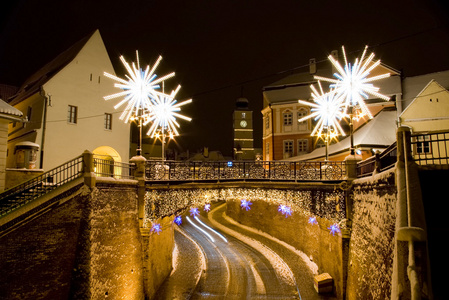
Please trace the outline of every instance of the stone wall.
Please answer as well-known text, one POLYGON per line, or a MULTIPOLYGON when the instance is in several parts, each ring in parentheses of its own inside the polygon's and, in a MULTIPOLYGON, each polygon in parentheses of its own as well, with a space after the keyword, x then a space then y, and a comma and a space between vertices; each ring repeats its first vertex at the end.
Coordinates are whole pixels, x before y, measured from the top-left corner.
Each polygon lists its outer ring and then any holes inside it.
POLYGON ((0 234, 0 295, 6 299, 150 299, 165 278, 170 274, 172 267, 172 253, 174 245, 172 218, 157 220, 164 226, 160 235, 139 227, 136 185, 134 181, 118 183, 113 180, 102 180, 97 178, 96 187, 91 190, 81 185, 59 196, 65 199, 57 201, 39 215, 31 217, 20 224, 16 224, 13 229, 0 234))
POLYGON ((71 298, 76 289, 72 277, 79 272, 80 264, 83 263, 83 250, 89 238, 86 236, 87 220, 89 213, 89 196, 78 195, 71 200, 34 219, 10 232, 0 237, 0 251, 1 255, 0 264, 0 293, 4 299, 67 299, 71 298))
MULTIPOLYGON (((344 287, 344 272, 343 268, 345 257, 347 254, 347 240, 343 237, 341 233, 331 234, 329 228, 334 222, 325 218, 316 217, 317 224, 309 224, 309 218, 312 213, 301 208, 292 206, 293 211, 292 216, 287 218, 277 211, 278 205, 261 200, 252 202, 251 211, 241 210, 239 198, 234 200, 227 200, 227 215, 234 219, 240 223, 257 229, 267 233, 293 246, 307 255, 313 261, 318 265, 318 273, 328 273, 333 277, 335 285, 334 293, 339 299, 343 299, 344 287)), ((313 285, 313 280, 308 284, 313 285)))
POLYGON ((395 175, 394 170, 389 171, 364 179, 354 180, 353 193, 353 217, 351 237, 349 247, 349 255, 347 289, 347 299, 390 299, 393 267, 394 245, 396 214, 396 196, 395 175))

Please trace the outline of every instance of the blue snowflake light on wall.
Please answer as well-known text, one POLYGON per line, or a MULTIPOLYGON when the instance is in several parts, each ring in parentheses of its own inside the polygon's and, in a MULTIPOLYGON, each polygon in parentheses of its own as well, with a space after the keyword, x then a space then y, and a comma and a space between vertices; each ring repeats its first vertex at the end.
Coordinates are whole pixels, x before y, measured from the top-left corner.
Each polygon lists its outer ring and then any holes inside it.
POLYGON ((334 235, 337 233, 340 233, 341 232, 340 228, 338 224, 334 224, 329 227, 327 228, 329 229, 331 234, 334 235))
POLYGON ((194 217, 200 214, 199 209, 197 208, 191 208, 190 210, 190 214, 193 218, 194 217))
POLYGON ((241 201, 240 207, 241 205, 241 208, 246 210, 247 211, 251 209, 251 207, 250 207, 252 204, 249 200, 243 199, 241 201))
POLYGON ((174 218, 174 223, 178 225, 178 226, 182 224, 182 217, 179 215, 174 218))
POLYGON ((208 203, 204 205, 204 211, 209 212, 211 208, 211 204, 208 203))
POLYGON ((154 224, 153 224, 151 228, 151 232, 154 232, 158 234, 159 236, 159 234, 162 230, 161 224, 157 223, 156 223, 154 224))
POLYGON ((290 217, 292 213, 291 207, 286 205, 281 204, 280 206, 279 204, 278 211, 280 212, 284 215, 285 215, 286 219, 289 215, 290 217))
POLYGON ((309 216, 308 222, 309 224, 314 225, 318 224, 317 219, 316 221, 316 217, 312 216, 310 218, 309 216))

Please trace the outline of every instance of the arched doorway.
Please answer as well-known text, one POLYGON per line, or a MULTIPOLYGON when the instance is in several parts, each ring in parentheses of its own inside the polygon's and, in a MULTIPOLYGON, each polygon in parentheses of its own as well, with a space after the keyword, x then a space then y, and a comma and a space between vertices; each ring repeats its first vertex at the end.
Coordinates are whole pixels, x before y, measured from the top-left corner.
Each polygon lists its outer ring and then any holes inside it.
POLYGON ((95 172, 97 176, 106 177, 110 177, 119 176, 122 174, 122 170, 120 164, 122 161, 121 157, 116 150, 109 146, 100 146, 93 150, 92 152, 94 156, 95 162, 95 172))

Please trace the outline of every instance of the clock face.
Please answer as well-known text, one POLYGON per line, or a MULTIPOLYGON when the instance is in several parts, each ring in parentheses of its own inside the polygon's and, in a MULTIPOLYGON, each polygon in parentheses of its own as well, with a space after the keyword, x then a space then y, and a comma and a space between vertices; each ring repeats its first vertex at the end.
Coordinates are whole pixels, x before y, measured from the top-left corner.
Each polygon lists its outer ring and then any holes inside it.
POLYGON ((242 127, 246 127, 247 126, 247 122, 244 120, 243 119, 240 123, 241 128, 242 127))

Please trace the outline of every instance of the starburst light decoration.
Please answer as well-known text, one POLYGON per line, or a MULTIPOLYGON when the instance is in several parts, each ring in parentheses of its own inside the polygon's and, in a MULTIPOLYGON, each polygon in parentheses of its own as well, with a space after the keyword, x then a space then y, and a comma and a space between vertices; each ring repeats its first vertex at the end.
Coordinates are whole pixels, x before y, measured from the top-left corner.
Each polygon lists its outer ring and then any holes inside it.
POLYGON ((126 123, 130 120, 132 116, 139 116, 150 112, 153 106, 152 99, 167 96, 163 92, 159 91, 161 82, 162 83, 176 74, 173 72, 159 78, 157 76, 155 72, 163 56, 159 56, 151 70, 149 65, 147 65, 144 71, 140 66, 138 52, 136 51, 136 62, 128 63, 122 55, 120 59, 129 74, 125 75, 126 79, 123 79, 114 75, 104 72, 104 76, 116 81, 114 87, 121 89, 123 91, 103 97, 105 100, 109 100, 124 97, 119 103, 114 106, 115 110, 126 104, 126 105, 120 117, 120 120, 124 120, 126 123))
POLYGON ((308 223, 312 225, 314 225, 318 224, 317 219, 316 221, 316 217, 312 216, 310 216, 308 220, 308 223))
POLYGON ((337 232, 337 234, 341 232, 340 228, 338 224, 334 224, 329 227, 327 228, 330 230, 330 234, 332 234, 334 236, 337 232))
POLYGON ((177 128, 181 127, 175 118, 179 118, 187 121, 191 121, 191 118, 180 114, 181 106, 191 103, 193 99, 189 99, 182 102, 179 102, 175 99, 177 94, 181 87, 180 84, 170 95, 162 94, 151 98, 152 108, 144 116, 144 121, 143 125, 153 122, 146 134, 154 138, 158 133, 160 129, 163 135, 168 132, 171 137, 179 135, 177 128))
POLYGON ((330 87, 334 89, 337 94, 343 96, 346 108, 349 107, 359 106, 362 112, 370 118, 374 118, 366 106, 365 99, 369 99, 369 95, 388 101, 390 98, 387 96, 379 93, 379 88, 374 86, 372 82, 389 77, 391 73, 387 73, 371 77, 369 77, 370 73, 380 64, 380 60, 373 62, 374 57, 374 53, 372 53, 368 56, 366 56, 368 46, 366 46, 360 58, 356 58, 354 64, 348 63, 344 47, 342 45, 342 50, 345 64, 343 68, 339 62, 330 55, 328 58, 335 67, 337 71, 334 75, 335 78, 329 78, 318 76, 314 76, 315 79, 332 83, 330 87))
POLYGON ((204 211, 209 212, 211 208, 211 204, 210 203, 206 203, 204 206, 204 211))
POLYGON ((286 205, 281 204, 280 206, 279 204, 278 211, 280 212, 284 215, 285 215, 286 219, 289 215, 290 217, 292 213, 291 207, 286 205))
POLYGON ((159 234, 162 230, 162 228, 161 224, 157 223, 156 223, 154 224, 153 224, 150 231, 153 232, 157 233, 159 236, 159 234))
POLYGON ((182 224, 182 216, 179 215, 175 217, 173 222, 178 225, 178 226, 182 224))
POLYGON ((194 217, 200 214, 199 209, 195 207, 196 208, 191 208, 190 211, 190 215, 194 217))
POLYGON ((312 98, 315 103, 301 100, 298 100, 298 103, 311 107, 312 113, 298 120, 298 122, 302 122, 312 118, 317 122, 311 134, 313 136, 315 135, 321 137, 324 129, 326 133, 331 133, 332 138, 340 134, 344 136, 346 135, 340 124, 340 120, 346 116, 345 109, 344 110, 345 104, 340 96, 335 92, 337 91, 331 89, 329 92, 325 93, 319 80, 318 84, 320 91, 317 91, 314 85, 310 85, 312 98))
POLYGON ((252 204, 249 200, 243 199, 241 201, 240 207, 241 205, 241 208, 246 210, 247 211, 251 209, 251 207, 250 207, 252 204))

